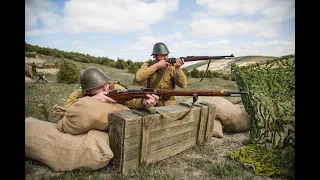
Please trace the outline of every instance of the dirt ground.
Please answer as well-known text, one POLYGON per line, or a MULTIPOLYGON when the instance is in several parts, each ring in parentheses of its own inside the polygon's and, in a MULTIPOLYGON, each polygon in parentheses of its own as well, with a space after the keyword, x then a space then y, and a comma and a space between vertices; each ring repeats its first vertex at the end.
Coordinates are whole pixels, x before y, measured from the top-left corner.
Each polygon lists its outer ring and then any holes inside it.
MULTIPOLYGON (((233 61, 235 59, 223 59, 225 60, 221 60, 215 61, 210 63, 210 65, 209 69, 214 71, 217 70, 226 69, 226 67, 228 64, 229 63, 233 61)), ((204 70, 206 70, 207 66, 208 65, 205 65, 201 66, 197 68, 199 71, 204 70)))
POLYGON ((52 68, 50 69, 37 69, 37 72, 47 74, 57 74, 57 73, 59 70, 60 69, 52 68))
POLYGON ((44 60, 37 58, 30 58, 32 57, 29 58, 25 57, 25 62, 29 64, 29 63, 33 63, 34 62, 36 64, 41 64, 45 62, 44 60))

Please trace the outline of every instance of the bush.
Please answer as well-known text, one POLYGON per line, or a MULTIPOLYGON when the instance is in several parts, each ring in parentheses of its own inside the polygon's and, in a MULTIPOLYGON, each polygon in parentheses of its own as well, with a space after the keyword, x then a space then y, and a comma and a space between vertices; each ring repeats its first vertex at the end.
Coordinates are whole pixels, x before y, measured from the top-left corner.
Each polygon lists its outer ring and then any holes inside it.
POLYGON ((219 72, 215 71, 212 72, 213 77, 219 77, 220 76, 219 72))
POLYGON ((191 77, 195 78, 199 78, 200 77, 200 73, 198 69, 194 68, 191 72, 191 77))
POLYGON ((182 70, 187 77, 191 76, 190 75, 189 71, 187 69, 183 68, 182 69, 182 70))
POLYGON ((80 77, 80 70, 77 66, 77 65, 71 62, 69 62, 64 59, 62 59, 59 64, 59 70, 57 74, 57 82, 62 83, 68 84, 73 83, 79 83, 80 77))
POLYGON ((223 77, 223 79, 228 80, 230 79, 230 74, 225 74, 221 77, 223 77))
POLYGON ((140 67, 136 66, 138 65, 132 64, 128 66, 128 71, 126 72, 130 73, 135 74, 138 70, 140 67))
POLYGON ((204 77, 205 71, 206 70, 201 70, 200 72, 200 76, 201 78, 204 77))
POLYGON ((126 62, 122 59, 117 58, 119 59, 116 61, 116 68, 119 69, 125 69, 127 66, 126 62))
POLYGON ((235 81, 235 75, 231 75, 231 80, 234 81, 235 81))
POLYGON ((206 75, 207 78, 213 78, 213 74, 211 70, 208 70, 207 74, 206 75))
POLYGON ((57 53, 53 55, 55 56, 53 57, 59 58, 63 58, 63 55, 59 53, 57 53))

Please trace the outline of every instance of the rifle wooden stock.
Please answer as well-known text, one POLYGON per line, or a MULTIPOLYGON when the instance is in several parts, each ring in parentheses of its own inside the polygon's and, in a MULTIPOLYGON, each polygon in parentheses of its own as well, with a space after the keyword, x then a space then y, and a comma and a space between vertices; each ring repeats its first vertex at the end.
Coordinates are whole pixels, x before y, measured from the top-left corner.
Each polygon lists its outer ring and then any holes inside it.
MULTIPOLYGON (((185 62, 195 61, 204 60, 219 59, 223 59, 229 57, 234 57, 234 55, 232 54, 229 56, 194 56, 180 57, 180 59, 183 58, 185 62)), ((171 63, 172 64, 176 62, 176 58, 169 58, 167 62, 171 63)), ((150 66, 158 62, 159 61, 154 60, 150 62, 149 65, 150 66)))
POLYGON ((119 103, 123 103, 126 101, 131 100, 135 98, 146 98, 148 93, 149 94, 155 94, 159 96, 160 97, 181 96, 230 96, 243 94, 247 94, 247 92, 245 91, 232 91, 212 90, 168 90, 162 89, 158 90, 151 88, 142 88, 139 90, 110 90, 108 95, 107 96, 113 99, 117 102, 119 103))

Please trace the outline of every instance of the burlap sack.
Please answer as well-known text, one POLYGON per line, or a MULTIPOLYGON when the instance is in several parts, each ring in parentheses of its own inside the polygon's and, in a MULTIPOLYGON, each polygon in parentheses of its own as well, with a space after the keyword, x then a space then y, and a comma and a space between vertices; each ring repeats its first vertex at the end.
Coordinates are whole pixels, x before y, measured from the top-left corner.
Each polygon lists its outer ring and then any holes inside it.
POLYGON ((107 130, 108 126, 108 117, 109 113, 111 113, 126 110, 130 110, 129 108, 123 105, 119 104, 101 102, 100 100, 97 100, 90 97, 84 97, 76 100, 75 102, 65 109, 66 113, 58 123, 57 129, 62 132, 75 135, 78 134, 85 133, 92 129, 101 130, 107 130))
POLYGON ((109 135, 105 132, 96 130, 92 130, 85 134, 75 135, 66 134, 61 132, 56 129, 56 124, 36 119, 28 116, 25 120, 25 156, 31 159, 41 162, 57 171, 71 171, 77 169, 81 169, 96 170, 107 166, 114 155, 109 146, 109 135))
POLYGON ((236 97, 229 99, 230 102, 234 104, 238 104, 242 102, 242 98, 240 97, 236 97))
POLYGON ((222 125, 220 121, 216 119, 214 119, 213 131, 212 135, 213 137, 222 138, 223 136, 223 129, 222 125))
POLYGON ((53 110, 54 114, 60 119, 64 116, 65 116, 66 112, 66 109, 64 107, 60 106, 59 107, 56 103, 56 105, 54 105, 53 110))
MULTIPOLYGON (((240 108, 233 104, 228 100, 222 97, 211 97, 199 96, 197 102, 204 102, 214 104, 216 105, 216 119, 219 120, 225 129, 235 132, 241 132, 248 131, 250 128, 250 117, 244 108, 240 108)), ((192 98, 186 101, 188 102, 192 102, 192 98)))

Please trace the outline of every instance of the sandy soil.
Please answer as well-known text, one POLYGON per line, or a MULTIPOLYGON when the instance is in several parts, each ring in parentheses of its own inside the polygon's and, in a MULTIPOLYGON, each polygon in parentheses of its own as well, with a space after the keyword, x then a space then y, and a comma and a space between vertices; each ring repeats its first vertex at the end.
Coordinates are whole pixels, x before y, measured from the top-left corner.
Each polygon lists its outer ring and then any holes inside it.
POLYGON ((41 59, 35 58, 30 58, 32 57, 29 58, 25 57, 25 62, 29 64, 29 63, 33 63, 33 62, 37 64, 41 64, 45 62, 46 61, 41 59))
MULTIPOLYGON (((209 69, 212 70, 213 70, 216 71, 214 70, 226 69, 226 67, 228 64, 229 63, 233 61, 235 59, 225 59, 221 60, 218 60, 210 63, 209 69)), ((207 66, 207 64, 199 67, 198 68, 199 71, 204 70, 206 70, 207 66)))
POLYGON ((46 74, 58 74, 56 73, 60 70, 59 69, 53 68, 51 69, 37 69, 37 73, 38 72, 46 74))

